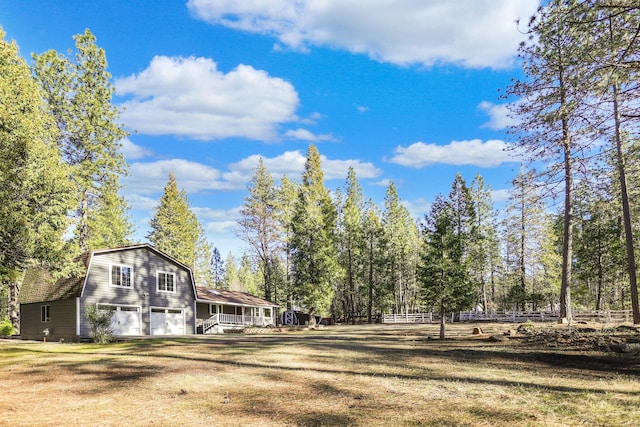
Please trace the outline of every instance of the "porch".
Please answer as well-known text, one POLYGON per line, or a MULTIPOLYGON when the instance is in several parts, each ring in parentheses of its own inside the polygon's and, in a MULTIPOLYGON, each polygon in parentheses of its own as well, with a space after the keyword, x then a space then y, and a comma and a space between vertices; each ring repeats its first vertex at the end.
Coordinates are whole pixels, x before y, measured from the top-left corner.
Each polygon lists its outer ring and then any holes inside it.
POLYGON ((196 318, 197 334, 209 334, 222 333, 226 329, 242 329, 246 327, 255 326, 261 327, 275 325, 276 320, 275 316, 277 309, 277 305, 244 292, 203 288, 197 288, 198 296, 196 303, 196 318))
POLYGON ((198 319, 198 331, 202 326, 202 333, 207 334, 218 333, 220 328, 242 328, 252 326, 274 326, 273 318, 270 316, 257 316, 240 314, 242 315, 219 313, 211 316, 207 319, 198 319))

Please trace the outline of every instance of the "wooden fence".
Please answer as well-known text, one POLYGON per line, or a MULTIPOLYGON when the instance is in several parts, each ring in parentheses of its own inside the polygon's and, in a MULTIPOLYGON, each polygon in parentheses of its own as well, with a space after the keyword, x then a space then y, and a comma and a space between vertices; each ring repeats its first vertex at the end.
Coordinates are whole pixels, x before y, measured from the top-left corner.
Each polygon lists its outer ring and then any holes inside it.
MULTIPOLYGON (((460 321, 498 321, 519 323, 529 321, 559 321, 559 313, 546 311, 498 311, 490 312, 468 311, 451 314, 451 318, 446 320, 453 322, 460 321)), ((624 323, 633 321, 631 310, 574 310, 573 315, 573 321, 584 321, 606 323, 624 323)), ((439 314, 429 313, 422 313, 388 314, 383 315, 382 322, 391 324, 396 323, 430 323, 439 322, 439 314)))

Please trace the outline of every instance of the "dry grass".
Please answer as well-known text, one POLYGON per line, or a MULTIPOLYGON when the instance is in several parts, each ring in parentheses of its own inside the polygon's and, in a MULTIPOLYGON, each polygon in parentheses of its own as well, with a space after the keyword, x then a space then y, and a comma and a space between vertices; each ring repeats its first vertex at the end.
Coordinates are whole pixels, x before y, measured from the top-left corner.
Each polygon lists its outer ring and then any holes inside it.
MULTIPOLYGON (((640 416, 640 361, 638 356, 532 348, 515 340, 496 344, 470 334, 474 324, 448 326, 454 338, 443 341, 426 339, 437 334, 437 325, 385 325, 335 326, 319 330, 250 335, 225 335, 195 339, 137 341, 109 345, 8 342, 0 344, 0 425, 186 425, 275 426, 282 425, 327 426, 332 425, 383 426, 396 425, 492 426, 511 425, 636 425, 640 416), (230 396, 230 403, 224 403, 226 391, 230 396)), ((482 325, 486 332, 502 332, 513 325, 482 325)))

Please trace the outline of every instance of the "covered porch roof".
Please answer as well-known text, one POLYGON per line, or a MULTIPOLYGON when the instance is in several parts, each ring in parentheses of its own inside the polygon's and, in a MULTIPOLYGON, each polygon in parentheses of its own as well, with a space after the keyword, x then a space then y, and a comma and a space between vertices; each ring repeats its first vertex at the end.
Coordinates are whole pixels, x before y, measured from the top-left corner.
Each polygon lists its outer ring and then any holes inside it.
POLYGON ((197 294, 196 302, 201 303, 227 305, 250 307, 259 307, 268 308, 277 307, 277 305, 265 299, 257 297, 245 292, 233 291, 200 287, 202 286, 196 286, 197 294))

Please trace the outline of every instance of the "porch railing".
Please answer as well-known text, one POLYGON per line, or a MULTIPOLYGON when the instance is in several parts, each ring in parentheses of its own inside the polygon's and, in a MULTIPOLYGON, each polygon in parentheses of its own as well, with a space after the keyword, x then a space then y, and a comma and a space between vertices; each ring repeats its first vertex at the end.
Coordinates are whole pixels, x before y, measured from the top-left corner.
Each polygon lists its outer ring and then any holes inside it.
POLYGON ((219 325, 226 326, 268 326, 274 324, 272 317, 259 316, 224 314, 215 314, 202 322, 203 332, 205 334, 215 326, 219 325))

